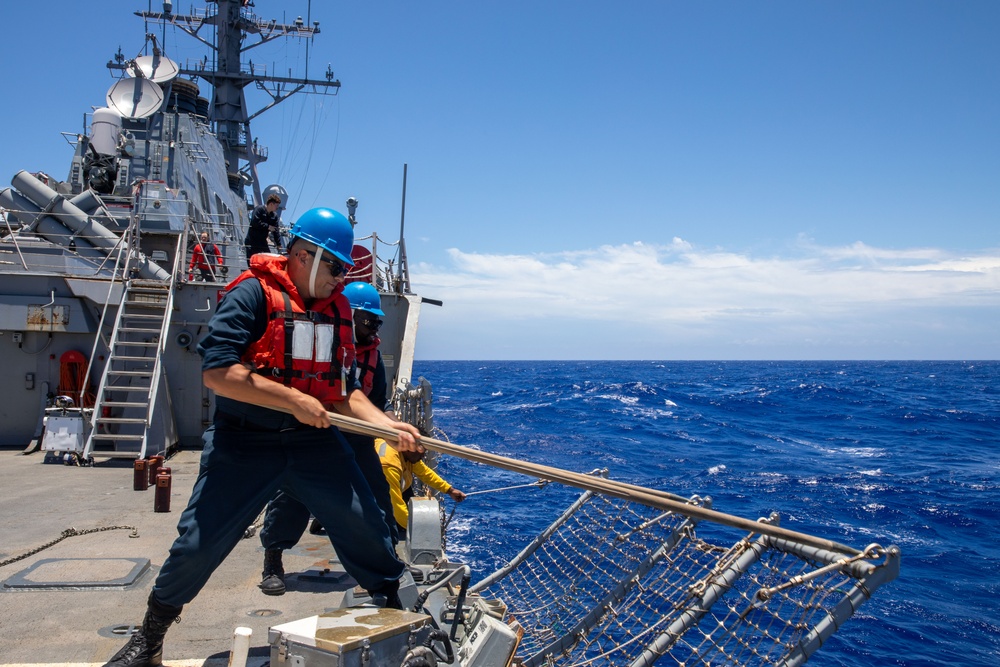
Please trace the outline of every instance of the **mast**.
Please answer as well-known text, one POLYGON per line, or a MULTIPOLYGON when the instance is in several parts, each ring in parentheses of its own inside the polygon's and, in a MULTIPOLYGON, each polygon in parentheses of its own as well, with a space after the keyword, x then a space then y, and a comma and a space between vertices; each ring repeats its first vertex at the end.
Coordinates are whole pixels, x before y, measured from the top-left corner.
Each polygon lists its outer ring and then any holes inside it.
MULTIPOLYGON (((203 43, 213 51, 215 57, 200 62, 194 67, 179 67, 179 75, 203 79, 214 88, 211 119, 230 171, 243 173, 252 184, 255 204, 261 204, 261 189, 255 166, 267 158, 254 143, 250 127, 251 120, 298 92, 329 95, 337 93, 341 85, 328 64, 324 79, 308 79, 308 69, 304 78, 270 76, 262 66, 242 61, 243 53, 280 37, 296 37, 308 40, 320 32, 319 21, 305 22, 300 16, 290 25, 260 18, 244 0, 207 0, 208 6, 204 12, 193 10, 191 15, 173 14, 173 2, 165 0, 162 12, 140 11, 134 13, 147 21, 173 25, 203 43), (270 103, 251 113, 247 107, 245 89, 251 83, 271 97, 270 103), (205 26, 215 26, 215 43, 198 34, 205 26), (249 36, 257 38, 251 43, 245 43, 249 36)), ((124 70, 128 64, 108 63, 109 68, 124 70)))
POLYGON ((407 164, 404 162, 402 190, 401 214, 399 240, 399 259, 397 271, 396 289, 398 293, 409 292, 410 287, 404 235, 405 209, 407 177, 407 164))

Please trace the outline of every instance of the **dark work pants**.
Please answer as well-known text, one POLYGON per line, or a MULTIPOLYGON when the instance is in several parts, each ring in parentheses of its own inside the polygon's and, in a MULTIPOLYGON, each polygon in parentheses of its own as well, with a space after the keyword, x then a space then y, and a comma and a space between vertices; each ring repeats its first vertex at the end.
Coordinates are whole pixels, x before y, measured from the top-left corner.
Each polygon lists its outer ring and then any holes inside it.
POLYGON ((270 253, 271 251, 269 247, 266 243, 263 246, 246 244, 245 247, 247 264, 249 268, 250 259, 254 254, 263 253, 270 253))
MULTIPOLYGON (((262 546, 266 549, 290 549, 300 540, 307 526, 310 513, 319 516, 315 511, 311 512, 304 503, 300 502, 293 491, 282 489, 268 505, 260 536, 262 546)), ((381 461, 374 447, 374 438, 355 434, 344 434, 345 439, 350 443, 354 452, 356 462, 373 493, 382 512, 393 544, 398 542, 397 525, 393 515, 389 487, 382 470, 381 461)), ((326 528, 327 524, 320 520, 321 524, 326 528)))
POLYGON ((354 452, 337 429, 300 428, 278 432, 234 427, 216 416, 215 424, 205 432, 200 472, 188 505, 180 517, 177 537, 152 589, 156 601, 177 608, 193 600, 213 572, 238 543, 246 529, 280 488, 288 488, 309 507, 323 523, 346 571, 368 592, 394 591, 405 566, 396 558, 384 517, 354 459, 354 452))

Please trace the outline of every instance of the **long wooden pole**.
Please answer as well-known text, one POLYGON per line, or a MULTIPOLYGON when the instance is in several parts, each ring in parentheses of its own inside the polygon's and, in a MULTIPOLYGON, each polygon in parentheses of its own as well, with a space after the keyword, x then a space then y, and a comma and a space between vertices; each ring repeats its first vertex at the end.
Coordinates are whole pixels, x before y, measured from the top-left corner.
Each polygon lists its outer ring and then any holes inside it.
MULTIPOLYGON (((656 490, 505 457, 453 444, 422 435, 420 442, 426 449, 546 480, 559 482, 570 486, 677 513, 700 520, 704 520, 755 533, 788 540, 826 550, 854 555, 862 552, 851 547, 832 541, 761 522, 755 521, 690 504, 683 497, 656 490)), ((330 420, 334 425, 343 430, 395 442, 398 438, 396 429, 379 426, 366 421, 329 412, 330 420)))

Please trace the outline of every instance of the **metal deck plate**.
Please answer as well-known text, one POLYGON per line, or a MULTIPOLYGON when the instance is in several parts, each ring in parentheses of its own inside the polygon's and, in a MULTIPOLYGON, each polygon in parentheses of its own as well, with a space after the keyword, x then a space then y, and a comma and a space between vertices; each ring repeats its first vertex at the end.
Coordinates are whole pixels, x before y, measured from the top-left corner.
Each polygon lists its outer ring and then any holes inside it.
POLYGON ((123 588, 134 584, 150 567, 150 560, 143 558, 67 558, 63 559, 42 559, 29 568, 12 576, 3 582, 3 588, 21 590, 95 588, 123 588))

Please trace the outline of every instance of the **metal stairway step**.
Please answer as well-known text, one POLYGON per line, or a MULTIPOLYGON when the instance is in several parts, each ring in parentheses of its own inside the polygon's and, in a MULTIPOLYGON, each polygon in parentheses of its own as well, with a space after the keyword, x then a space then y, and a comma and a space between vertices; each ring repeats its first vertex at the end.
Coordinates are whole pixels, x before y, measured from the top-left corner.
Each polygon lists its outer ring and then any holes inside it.
POLYGON ((163 315, 146 314, 142 313, 123 313, 122 316, 123 319, 151 320, 163 321, 164 317, 163 315))
POLYGON ((127 298, 124 302, 126 306, 133 305, 139 305, 143 306, 147 305, 162 306, 166 306, 168 293, 164 292, 152 294, 132 291, 127 295, 130 297, 139 297, 137 298, 127 298))
POLYGON ((128 361, 147 362, 151 363, 155 361, 155 357, 141 356, 137 356, 117 355, 113 354, 110 358, 110 362, 119 361, 128 361))
MULTIPOLYGON (((127 458, 138 459, 142 457, 141 452, 128 450, 106 450, 95 447, 93 453, 100 457, 115 458, 127 458)), ((94 440, 95 444, 107 439, 103 436, 95 435, 94 440)))
POLYGON ((148 408, 148 402, 137 402, 121 401, 105 400, 102 404, 103 406, 108 407, 135 408, 148 408))
POLYGON ((142 377, 147 377, 151 375, 151 371, 139 371, 123 370, 111 369, 107 371, 107 376, 119 376, 142 377))
POLYGON ((158 341, 117 341, 113 344, 117 345, 133 347, 155 347, 159 345, 158 341))
POLYGON ((140 290, 167 291, 171 285, 167 282, 156 280, 132 279, 129 283, 129 287, 130 291, 140 290))
POLYGON ((161 312, 166 310, 166 303, 157 301, 129 301, 125 304, 128 309, 159 310, 161 312))
POLYGON ((137 441, 140 441, 145 437, 140 434, 120 434, 94 433, 94 441, 99 440, 137 441))
POLYGON ((95 425, 110 424, 146 424, 146 418, 134 418, 112 417, 101 417, 95 420, 95 425))

